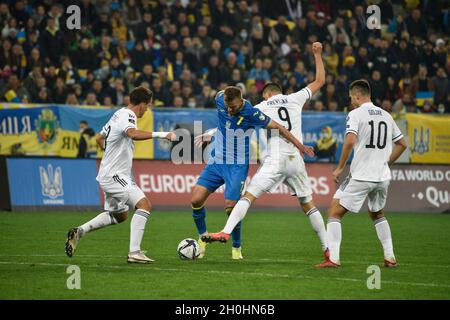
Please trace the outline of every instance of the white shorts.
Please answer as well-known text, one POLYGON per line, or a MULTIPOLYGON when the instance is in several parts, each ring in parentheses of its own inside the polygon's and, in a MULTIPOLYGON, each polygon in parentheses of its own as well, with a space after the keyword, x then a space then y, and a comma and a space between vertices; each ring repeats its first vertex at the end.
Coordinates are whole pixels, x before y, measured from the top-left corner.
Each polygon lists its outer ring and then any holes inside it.
POLYGON ((105 200, 104 205, 104 209, 109 212, 116 213, 124 212, 130 209, 134 209, 136 204, 145 196, 142 190, 137 186, 135 182, 128 177, 116 175, 111 178, 105 181, 101 181, 100 185, 104 192, 104 196, 105 200))
POLYGON ((307 202, 311 201, 312 191, 309 178, 306 172, 305 164, 300 154, 296 154, 292 155, 283 155, 278 159, 266 158, 265 160, 253 177, 246 191, 258 198, 265 192, 269 192, 274 190, 282 183, 284 183, 291 188, 298 198, 306 198, 310 201, 303 201, 307 202))
POLYGON ((383 209, 385 206, 387 198, 387 194, 390 181, 375 182, 355 180, 349 175, 336 192, 333 198, 338 199, 340 204, 349 211, 357 213, 359 212, 367 196, 368 198, 368 206, 370 212, 377 212, 383 209))

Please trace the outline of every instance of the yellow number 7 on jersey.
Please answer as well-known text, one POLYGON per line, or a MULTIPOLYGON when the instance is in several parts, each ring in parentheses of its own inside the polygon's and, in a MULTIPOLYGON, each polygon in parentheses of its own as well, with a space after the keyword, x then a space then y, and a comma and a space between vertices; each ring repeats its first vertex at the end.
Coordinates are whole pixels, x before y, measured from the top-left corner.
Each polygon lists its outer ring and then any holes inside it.
POLYGON ((239 126, 243 120, 245 118, 242 116, 240 116, 237 122, 238 127, 239 126))

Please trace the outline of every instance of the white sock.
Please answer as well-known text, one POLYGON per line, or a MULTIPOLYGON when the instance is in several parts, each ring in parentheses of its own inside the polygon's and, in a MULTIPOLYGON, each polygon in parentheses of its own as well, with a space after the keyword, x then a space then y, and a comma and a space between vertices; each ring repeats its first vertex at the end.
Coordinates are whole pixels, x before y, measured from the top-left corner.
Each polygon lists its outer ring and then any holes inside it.
POLYGON ((234 229, 239 222, 244 219, 245 216, 251 204, 251 201, 247 198, 243 197, 237 202, 228 218, 227 222, 223 231, 224 232, 228 234, 231 234, 234 229))
POLYGON ((145 229, 146 223, 149 216, 151 212, 141 209, 137 209, 133 216, 131 221, 130 240, 130 252, 141 251, 141 243, 145 229))
POLYGON ((387 259, 395 259, 393 248, 391 232, 389 224, 386 218, 382 216, 382 218, 375 220, 374 223, 377 235, 382 245, 384 252, 384 258, 387 259))
POLYGON ((313 229, 317 234, 320 240, 322 247, 322 251, 324 251, 328 248, 327 237, 327 233, 324 222, 319 210, 315 207, 311 209, 305 214, 309 217, 309 218, 311 225, 313 229))
POLYGON ((80 237, 87 233, 107 226, 110 225, 117 224, 118 222, 112 213, 105 211, 95 217, 89 221, 82 225, 78 227, 81 231, 80 237))
POLYGON ((334 218, 330 218, 328 219, 327 228, 327 236, 330 254, 330 260, 335 263, 339 263, 340 259, 340 246, 342 237, 341 224, 340 219, 334 218))

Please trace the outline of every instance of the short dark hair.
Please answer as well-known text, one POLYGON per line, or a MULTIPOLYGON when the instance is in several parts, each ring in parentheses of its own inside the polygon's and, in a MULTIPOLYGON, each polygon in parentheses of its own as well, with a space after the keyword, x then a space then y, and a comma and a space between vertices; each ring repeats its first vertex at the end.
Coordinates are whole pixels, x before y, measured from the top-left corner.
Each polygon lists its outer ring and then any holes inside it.
POLYGON ((236 98, 242 99, 242 92, 239 87, 234 86, 230 86, 226 88, 225 87, 224 93, 225 97, 224 95, 225 102, 229 103, 230 102, 236 98))
POLYGON ((143 103, 147 104, 152 100, 153 94, 151 90, 142 86, 139 86, 131 91, 130 96, 130 101, 132 105, 137 105, 141 103, 143 103))
POLYGON ((274 82, 267 82, 262 89, 261 94, 265 94, 263 93, 267 91, 272 92, 277 92, 282 93, 282 89, 280 85, 274 82))
POLYGON ((80 124, 83 124, 88 125, 88 122, 86 120, 82 120, 81 119, 80 124))
POLYGON ((359 79, 352 82, 349 87, 349 91, 357 90, 364 96, 370 96, 371 94, 371 89, 370 85, 368 81, 363 79, 359 79))

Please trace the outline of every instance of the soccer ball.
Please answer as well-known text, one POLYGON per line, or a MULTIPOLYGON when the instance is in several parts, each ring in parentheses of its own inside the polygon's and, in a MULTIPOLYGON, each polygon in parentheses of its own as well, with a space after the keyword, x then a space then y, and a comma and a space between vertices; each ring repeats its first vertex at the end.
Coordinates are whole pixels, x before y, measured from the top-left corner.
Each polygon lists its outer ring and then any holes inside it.
POLYGON ((200 247, 197 241, 193 239, 189 238, 187 238, 182 240, 179 244, 177 248, 177 250, 179 257, 183 260, 193 260, 197 258, 200 254, 200 247))

